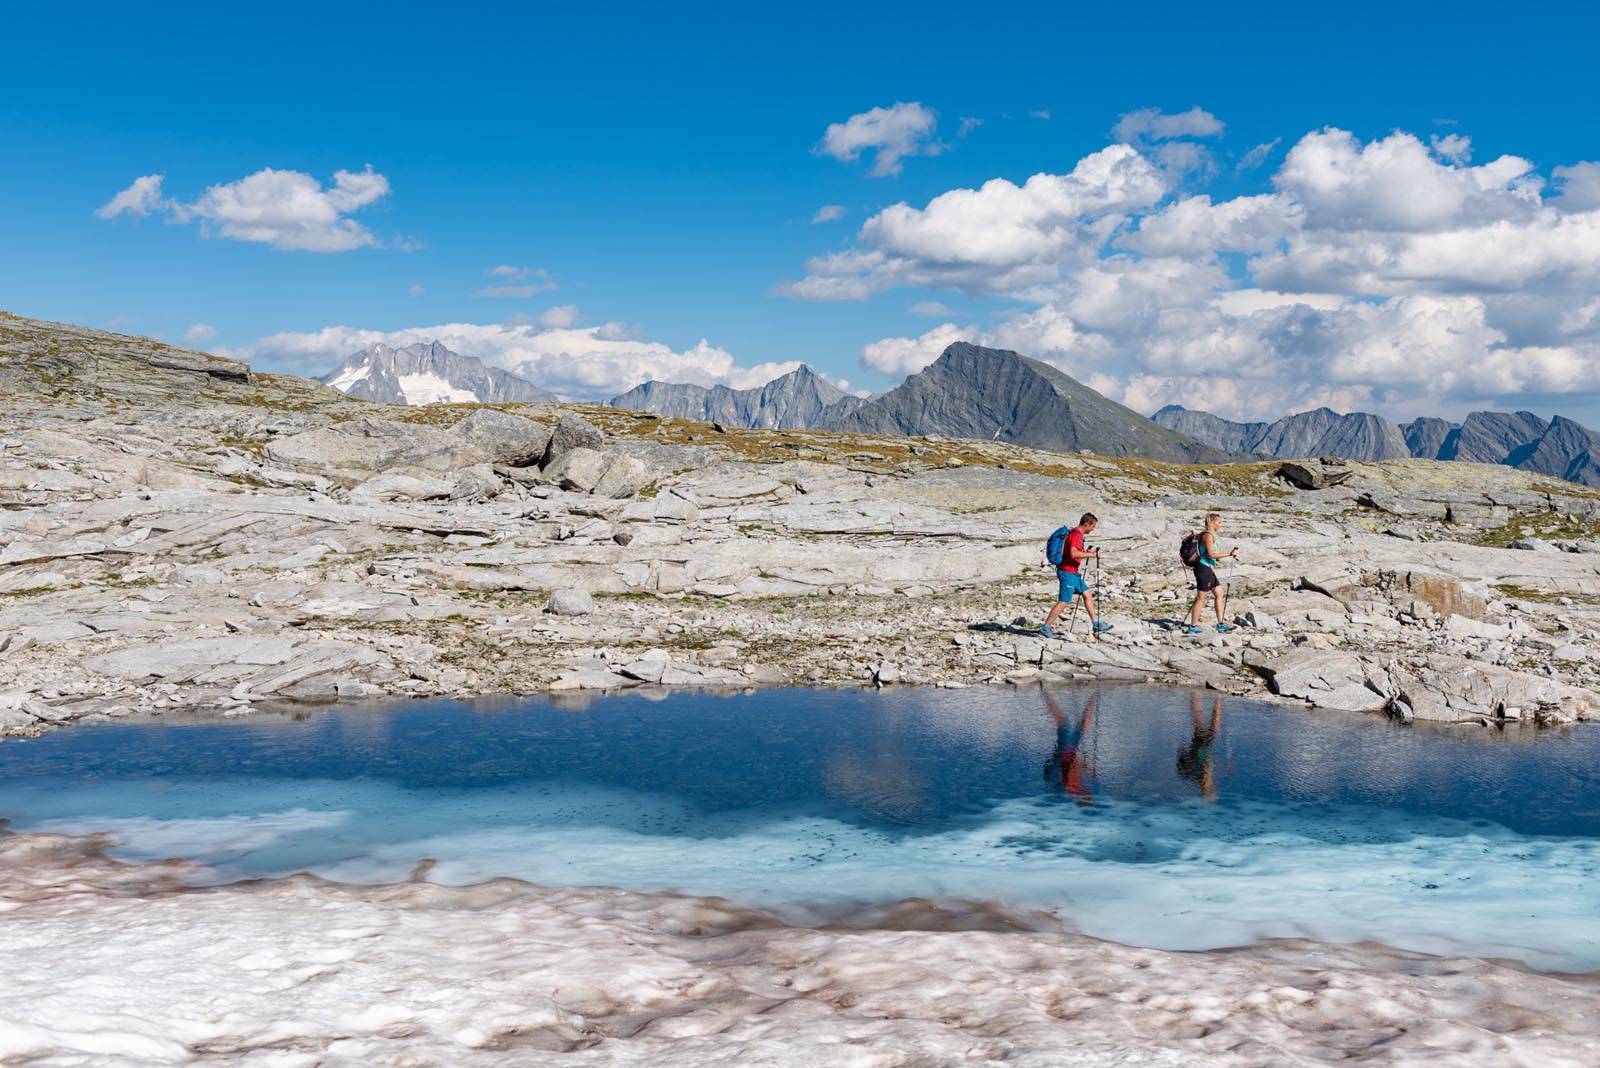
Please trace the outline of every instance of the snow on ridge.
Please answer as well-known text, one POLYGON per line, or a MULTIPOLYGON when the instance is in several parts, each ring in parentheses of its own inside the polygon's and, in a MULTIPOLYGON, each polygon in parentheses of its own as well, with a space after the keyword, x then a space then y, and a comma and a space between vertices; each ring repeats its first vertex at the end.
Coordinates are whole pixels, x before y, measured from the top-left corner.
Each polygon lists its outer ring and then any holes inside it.
POLYGON ((443 377, 433 374, 412 374, 397 376, 406 405, 423 405, 437 403, 472 403, 482 401, 473 391, 456 387, 443 377))

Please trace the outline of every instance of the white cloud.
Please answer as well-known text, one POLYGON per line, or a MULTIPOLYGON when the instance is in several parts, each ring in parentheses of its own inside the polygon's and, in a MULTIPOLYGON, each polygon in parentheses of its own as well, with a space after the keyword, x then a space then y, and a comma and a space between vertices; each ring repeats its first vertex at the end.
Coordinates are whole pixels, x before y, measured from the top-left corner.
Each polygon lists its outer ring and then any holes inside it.
POLYGON ((960 118, 957 133, 956 135, 958 139, 964 139, 984 124, 984 120, 977 117, 965 116, 960 118))
POLYGON ((1556 201, 1566 211, 1587 211, 1600 209, 1600 162, 1582 162, 1569 166, 1558 166, 1551 172, 1561 187, 1556 201))
POLYGON ((1030 117, 1041 120, 1050 120, 1052 116, 1051 109, 1036 109, 1029 112, 1030 117))
POLYGON ((954 316, 955 312, 943 303, 938 301, 927 301, 911 305, 907 309, 910 313, 931 318, 949 318, 954 316))
POLYGON ((846 210, 842 205, 830 204, 824 206, 817 210, 812 219, 812 224, 819 224, 837 220, 844 217, 846 210))
POLYGON ((1276 138, 1269 142, 1259 144, 1247 151, 1240 159, 1236 167, 1236 172, 1240 173, 1256 169, 1265 163, 1268 158, 1281 142, 1281 138, 1276 138))
POLYGON ((1100 247, 1121 224, 1124 211, 1153 206, 1166 194, 1167 186, 1158 170, 1130 147, 1115 144, 1082 159, 1069 175, 1036 174, 1020 187, 1005 179, 993 179, 978 189, 955 189, 940 195, 920 209, 900 202, 869 218, 858 233, 856 248, 811 260, 806 278, 779 288, 781 292, 804 299, 864 299, 877 292, 903 285, 957 288, 970 293, 1014 293, 1059 280, 1062 264, 1073 260, 1092 261, 1100 247))
POLYGON ((974 327, 959 327, 950 322, 935 327, 916 338, 899 337, 885 338, 867 345, 862 351, 861 360, 863 365, 884 375, 895 376, 912 374, 928 366, 951 344, 957 341, 975 342, 979 336, 974 327))
POLYGON ((375 235, 347 215, 372 204, 389 193, 389 181, 368 165, 362 172, 336 171, 331 186, 325 187, 311 175, 295 171, 266 168, 234 182, 213 185, 188 204, 161 196, 162 175, 140 177, 96 212, 99 217, 109 219, 125 213, 139 217, 163 211, 173 223, 199 222, 201 236, 264 243, 281 250, 336 252, 377 245, 375 235))
POLYGON ((168 203, 160 194, 164 175, 156 174, 141 177, 134 180, 129 187, 120 192, 95 212, 96 216, 102 219, 111 219, 123 214, 128 214, 137 217, 143 217, 164 209, 168 203))
POLYGON ((217 332, 214 326, 201 323, 190 325, 183 335, 182 340, 186 343, 191 343, 205 341, 215 336, 217 332))
POLYGON ((478 298, 499 298, 526 299, 538 293, 558 289, 558 283, 543 269, 502 264, 484 271, 487 276, 498 280, 503 284, 492 284, 475 291, 472 296, 478 298))
MULTIPOLYGON (((811 260, 805 278, 781 290, 803 299, 863 299, 893 288, 945 288, 1025 302, 986 330, 947 322, 918 338, 887 338, 865 347, 862 364, 884 374, 905 374, 929 363, 951 339, 975 340, 1041 357, 1143 411, 1173 400, 1236 417, 1270 418, 1311 405, 1370 408, 1401 417, 1571 395, 1600 394, 1600 162, 1554 168, 1552 189, 1529 161, 1509 155, 1473 167, 1464 134, 1422 139, 1401 131, 1366 143, 1336 128, 1309 132, 1290 148, 1267 190, 1225 199, 1182 194, 1158 152, 1173 139, 1136 149, 1117 145, 1085 158, 1067 175, 1037 175, 1022 186, 1000 179, 936 196, 920 209, 900 203, 866 220, 850 248, 811 260)), ((1221 129, 1210 115, 1135 113, 1118 125, 1144 141, 1221 129)))
POLYGON ((1449 134, 1444 136, 1434 135, 1430 136, 1430 145, 1437 156, 1453 164, 1464 165, 1470 161, 1471 153, 1470 137, 1456 134, 1449 134))
POLYGON ((575 325, 579 318, 578 308, 574 305, 552 306, 537 318, 537 323, 544 328, 569 328, 575 325))
POLYGON ((308 374, 323 374, 356 351, 378 342, 396 346, 436 340, 454 351, 482 359, 487 364, 509 370, 565 397, 606 400, 650 379, 745 388, 760 385, 801 366, 797 360, 740 367, 731 354, 703 340, 681 352, 661 343, 636 339, 634 332, 617 323, 578 328, 518 322, 498 324, 451 323, 390 331, 333 326, 310 332, 286 332, 268 336, 245 348, 224 353, 269 368, 308 374))
POLYGON ((1142 141, 1157 141, 1183 137, 1207 138, 1221 136, 1225 125, 1209 112, 1195 106, 1185 112, 1167 115, 1156 108, 1144 108, 1122 115, 1112 131, 1113 137, 1120 142, 1132 144, 1142 141))
POLYGON ((412 284, 408 289, 408 294, 412 297, 416 297, 421 295, 425 292, 425 288, 420 284, 412 284))
POLYGON ((943 147, 932 140, 937 113, 917 102, 899 102, 888 108, 876 107, 848 118, 845 122, 830 124, 814 151, 843 161, 855 161, 863 151, 872 150, 876 153, 870 174, 879 177, 897 175, 902 171, 901 158, 912 155, 938 153, 943 147))

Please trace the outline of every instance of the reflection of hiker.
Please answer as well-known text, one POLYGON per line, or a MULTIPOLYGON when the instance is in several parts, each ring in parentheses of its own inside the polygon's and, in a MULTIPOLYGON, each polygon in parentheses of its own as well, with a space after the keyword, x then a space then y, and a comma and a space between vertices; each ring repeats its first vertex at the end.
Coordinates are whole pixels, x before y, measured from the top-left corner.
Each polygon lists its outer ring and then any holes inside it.
POLYGON ((1202 718, 1199 693, 1191 690, 1190 699, 1193 735, 1188 745, 1179 751, 1176 764, 1178 775, 1196 784, 1202 797, 1208 800, 1214 800, 1218 793, 1215 776, 1215 743, 1221 727, 1223 700, 1219 694, 1214 698, 1211 718, 1208 725, 1202 718))
POLYGON ((1096 528, 1098 520, 1092 513, 1085 513, 1076 527, 1059 529, 1051 536, 1047 548, 1048 560, 1057 566, 1059 588, 1057 601, 1050 610, 1040 632, 1046 638, 1057 638, 1052 628, 1075 595, 1081 595, 1094 634, 1100 634, 1112 629, 1111 625, 1099 622, 1094 598, 1079 571, 1084 561, 1099 559, 1100 551, 1087 549, 1084 538, 1096 528))
MULTIPOLYGON (((1189 613, 1184 633, 1200 634, 1199 619, 1201 607, 1208 593, 1213 596, 1217 621, 1215 629, 1222 634, 1236 629, 1225 621, 1224 613, 1226 592, 1216 574, 1216 534, 1220 529, 1223 520, 1219 513, 1212 512, 1206 515, 1204 529, 1184 537, 1179 550, 1184 562, 1193 569, 1197 592, 1189 613)), ((1237 559, 1238 550, 1236 546, 1225 556, 1237 559)))
POLYGON ((1092 725, 1098 694, 1091 694, 1086 703, 1081 717, 1074 723, 1063 714, 1052 692, 1046 688, 1044 694, 1048 710, 1056 725, 1056 740, 1052 751, 1044 766, 1044 781, 1055 783, 1081 805, 1086 805, 1092 800, 1092 785, 1095 769, 1082 754, 1082 746, 1092 725))

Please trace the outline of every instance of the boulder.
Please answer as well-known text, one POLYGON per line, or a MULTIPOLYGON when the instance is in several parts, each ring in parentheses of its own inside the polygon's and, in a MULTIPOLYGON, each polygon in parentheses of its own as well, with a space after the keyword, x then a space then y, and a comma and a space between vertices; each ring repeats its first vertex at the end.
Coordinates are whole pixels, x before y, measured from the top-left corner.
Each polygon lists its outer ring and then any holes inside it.
POLYGON ((504 486, 489 464, 480 464, 467 468, 458 475, 448 495, 451 500, 486 500, 499 495, 504 486))
POLYGON ((604 443, 604 436, 600 430, 585 420, 569 414, 565 414, 560 417, 550 436, 541 465, 547 467, 569 452, 578 449, 600 450, 604 443))
POLYGON ((563 616, 577 616, 590 614, 594 609, 593 599, 589 591, 582 589, 562 589, 552 593, 546 610, 553 614, 563 616))
POLYGON ((1368 684, 1368 673, 1360 658, 1350 653, 1308 649, 1299 649, 1265 661, 1260 668, 1273 692, 1282 696, 1300 698, 1317 707, 1353 711, 1375 711, 1383 709, 1388 702, 1387 697, 1368 684))
POLYGON ((351 496, 383 501, 406 500, 429 500, 446 498, 451 495, 453 484, 445 479, 425 475, 413 475, 395 472, 384 472, 359 484, 351 490, 351 496))
POLYGON ((610 458, 603 474, 593 487, 592 492, 597 496, 613 498, 623 498, 635 496, 650 480, 650 474, 645 464, 631 456, 614 454, 610 458))
POLYGON ((1385 570, 1362 575, 1362 584, 1375 590, 1398 609, 1417 615, 1427 615, 1426 609, 1443 616, 1458 615, 1474 620, 1481 620, 1487 606, 1485 599, 1457 579, 1446 575, 1419 571, 1401 571, 1385 570))
POLYGON ((452 432, 487 455, 491 462, 509 467, 522 468, 537 464, 545 455, 552 439, 552 428, 547 424, 492 409, 479 409, 456 425, 452 432))
POLYGON ((306 431, 272 442, 267 449, 268 456, 275 462, 293 467, 326 470, 350 469, 379 471, 399 467, 418 467, 432 471, 451 471, 489 460, 487 454, 453 433, 424 425, 365 419, 306 431))
POLYGON ((1561 551, 1557 546, 1545 539, 1534 537, 1515 539, 1507 547, 1514 550, 1543 552, 1554 552, 1561 551))
POLYGON ((578 447, 566 451, 544 468, 545 478, 565 490, 588 493, 593 491, 600 482, 610 462, 610 458, 605 454, 594 449, 578 447))
POLYGON ((1242 618, 1246 626, 1256 629, 1277 631, 1281 629, 1280 625, 1269 613, 1256 609, 1251 609, 1244 614, 1242 618))
POLYGON ((1346 467, 1330 468, 1322 463, 1304 463, 1293 461, 1288 461, 1281 464, 1276 474, 1298 488, 1309 490, 1319 490, 1327 487, 1339 485, 1349 480, 1354 474, 1353 469, 1346 467))
POLYGON ((1419 666, 1393 665, 1389 670, 1390 684, 1398 697, 1410 706, 1416 719, 1447 722, 1471 721, 1484 717, 1501 717, 1514 708, 1517 718, 1530 711, 1542 723, 1600 718, 1600 701, 1594 693, 1539 675, 1449 655, 1435 653, 1419 666))

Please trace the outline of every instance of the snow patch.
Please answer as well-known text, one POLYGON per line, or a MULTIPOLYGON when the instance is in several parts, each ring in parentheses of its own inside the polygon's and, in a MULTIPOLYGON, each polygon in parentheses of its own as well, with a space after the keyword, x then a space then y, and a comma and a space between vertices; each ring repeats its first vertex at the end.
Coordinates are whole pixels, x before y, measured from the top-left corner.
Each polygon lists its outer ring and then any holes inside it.
POLYGON ((1600 1057, 1593 1021, 1600 999, 1595 978, 1537 975, 1479 960, 1431 958, 1372 946, 1332 947, 1293 940, 1204 955, 1133 949, 952 903, 905 902, 852 929, 798 929, 715 899, 584 889, 549 889, 503 880, 458 889, 417 882, 354 888, 304 877, 183 891, 181 865, 120 865, 100 855, 106 839, 0 834, 0 960, 5 961, 6 997, 0 1001, 0 1061, 48 1068, 242 1064, 329 1068, 438 1063, 467 1068, 520 1064, 694 1066, 890 1066, 1004 1063, 1013 1067, 1257 1068, 1333 1063, 1439 1068, 1508 1064, 1590 1068, 1600 1057))
POLYGON ((481 399, 471 391, 454 386, 445 378, 432 374, 399 375, 398 380, 406 405, 421 405, 437 403, 476 403, 481 399))

